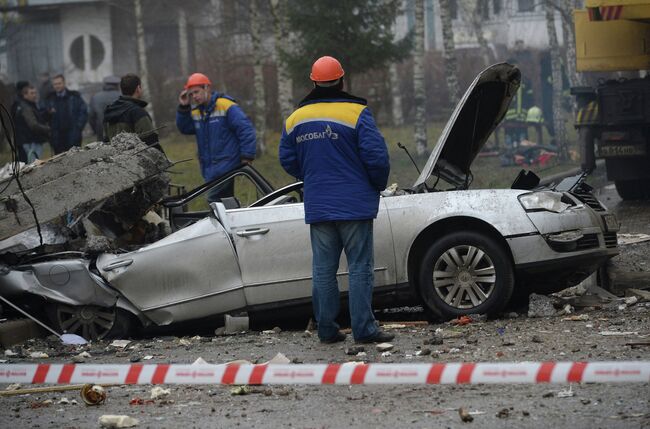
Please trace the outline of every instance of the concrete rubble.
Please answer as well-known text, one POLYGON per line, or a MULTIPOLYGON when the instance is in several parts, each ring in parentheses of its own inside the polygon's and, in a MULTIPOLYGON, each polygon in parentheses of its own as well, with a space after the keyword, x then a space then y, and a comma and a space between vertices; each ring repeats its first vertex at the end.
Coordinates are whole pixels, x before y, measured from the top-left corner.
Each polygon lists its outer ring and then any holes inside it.
MULTIPOLYGON (((132 240, 142 238, 146 231, 136 232, 129 230, 138 224, 147 211, 168 192, 169 177, 165 170, 172 165, 163 153, 146 145, 134 134, 122 133, 114 138, 110 144, 94 143, 65 152, 43 162, 29 165, 20 171, 20 181, 27 197, 31 201, 43 234, 44 244, 61 244, 66 242, 76 250, 108 250, 120 236, 129 231, 132 240), (80 240, 76 238, 80 233, 87 236, 80 240)), ((1 251, 19 251, 40 244, 32 209, 21 192, 15 179, 8 178, 0 181, 0 189, 6 188, 0 197, 0 244, 1 251)), ((146 224, 141 229, 148 229, 146 224)))

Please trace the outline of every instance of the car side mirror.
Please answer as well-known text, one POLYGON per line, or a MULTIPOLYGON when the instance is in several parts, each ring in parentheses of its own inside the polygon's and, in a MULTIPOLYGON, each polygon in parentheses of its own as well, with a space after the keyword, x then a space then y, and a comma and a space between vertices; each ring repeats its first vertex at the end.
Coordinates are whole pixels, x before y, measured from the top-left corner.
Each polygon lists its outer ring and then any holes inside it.
POLYGON ((226 212, 226 208, 224 204, 220 202, 211 202, 209 204, 215 217, 222 225, 228 234, 230 234, 231 230, 228 218, 226 212))

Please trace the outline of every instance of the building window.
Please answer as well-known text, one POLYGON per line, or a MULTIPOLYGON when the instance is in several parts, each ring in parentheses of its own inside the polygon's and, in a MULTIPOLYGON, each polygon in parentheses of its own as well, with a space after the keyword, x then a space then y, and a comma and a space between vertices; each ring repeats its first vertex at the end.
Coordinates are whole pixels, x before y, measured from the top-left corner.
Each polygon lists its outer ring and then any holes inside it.
POLYGON ((449 7, 451 19, 458 19, 458 7, 457 0, 449 0, 449 7))
POLYGON ((70 58, 75 67, 80 70, 86 70, 86 58, 85 43, 89 43, 90 47, 89 51, 90 55, 89 62, 90 69, 95 70, 99 67, 104 60, 105 56, 105 49, 101 40, 100 40, 95 36, 92 35, 88 36, 79 36, 73 40, 70 46, 70 58))
POLYGON ((488 20, 490 15, 489 0, 478 0, 478 4, 477 6, 479 14, 483 20, 488 20))
POLYGON ((535 0, 518 0, 517 2, 518 8, 518 12, 533 12, 535 9, 535 0))

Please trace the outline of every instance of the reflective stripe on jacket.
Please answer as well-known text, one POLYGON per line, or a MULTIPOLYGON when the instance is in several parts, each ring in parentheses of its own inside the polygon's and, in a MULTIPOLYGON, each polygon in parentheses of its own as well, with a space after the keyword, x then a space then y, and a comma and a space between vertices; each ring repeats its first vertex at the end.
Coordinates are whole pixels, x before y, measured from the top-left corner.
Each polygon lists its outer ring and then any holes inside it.
POLYGON ((176 117, 177 127, 182 134, 195 134, 198 148, 198 155, 203 179, 209 181, 239 166, 242 158, 247 159, 254 159, 256 152, 256 137, 254 127, 242 110, 231 97, 214 92, 207 106, 201 105, 192 108, 188 106, 179 106, 176 117))
POLYGON ((389 173, 389 158, 385 142, 374 121, 372 114, 363 102, 347 99, 318 99, 305 102, 286 120, 282 135, 279 151, 280 162, 287 172, 298 179, 304 181, 304 196, 305 220, 308 224, 326 221, 374 219, 378 214, 379 192, 385 188, 389 173))

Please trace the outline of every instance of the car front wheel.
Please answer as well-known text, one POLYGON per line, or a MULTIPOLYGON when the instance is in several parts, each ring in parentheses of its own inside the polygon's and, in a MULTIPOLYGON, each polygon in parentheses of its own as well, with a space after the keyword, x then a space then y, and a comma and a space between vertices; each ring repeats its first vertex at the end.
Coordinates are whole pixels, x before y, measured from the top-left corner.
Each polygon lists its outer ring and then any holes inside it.
POLYGON ((89 341, 94 341, 109 338, 118 338, 128 335, 132 327, 132 322, 130 317, 126 313, 115 308, 106 308, 94 306, 73 306, 62 304, 55 304, 47 309, 54 328, 60 332, 79 335, 89 341))
POLYGON ((466 231, 448 234, 433 242, 425 254, 420 267, 420 293, 426 309, 436 318, 446 320, 468 314, 495 314, 502 310, 507 304, 512 294, 514 286, 514 278, 512 262, 500 244, 488 236, 478 232, 466 231))

